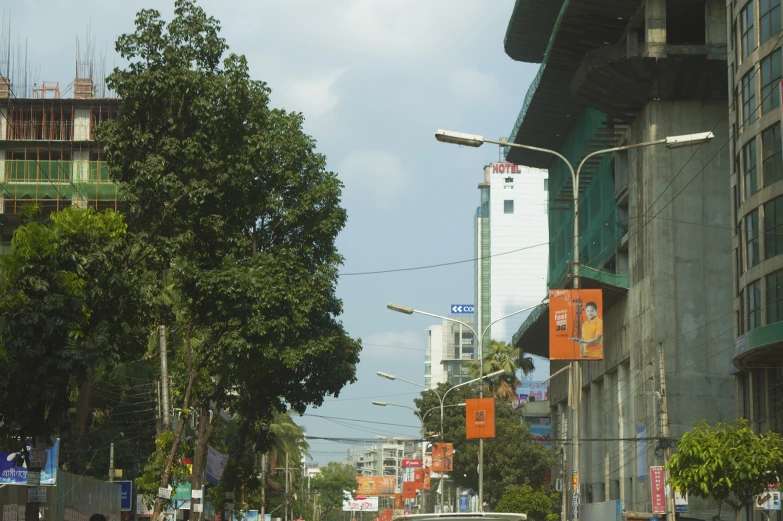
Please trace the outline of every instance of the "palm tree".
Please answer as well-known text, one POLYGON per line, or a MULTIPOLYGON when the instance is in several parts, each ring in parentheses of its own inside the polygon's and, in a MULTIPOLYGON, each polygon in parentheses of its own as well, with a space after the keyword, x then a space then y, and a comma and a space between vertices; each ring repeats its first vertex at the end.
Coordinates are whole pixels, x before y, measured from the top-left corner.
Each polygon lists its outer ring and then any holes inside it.
MULTIPOLYGON (((490 340, 488 352, 483 357, 483 374, 487 374, 501 370, 505 371, 505 375, 495 378, 488 382, 489 389, 495 398, 510 402, 516 397, 516 387, 521 383, 515 374, 519 368, 525 376, 535 369, 533 360, 529 357, 525 357, 521 350, 503 341, 490 340)), ((469 369, 474 378, 479 377, 479 366, 477 360, 469 363, 469 369)))
POLYGON ((274 436, 274 446, 269 452, 270 469, 275 469, 279 457, 283 458, 288 454, 290 462, 299 464, 304 456, 310 456, 307 452, 309 445, 306 441, 304 435, 304 429, 300 426, 296 424, 291 416, 292 412, 290 410, 283 413, 276 413, 272 421, 269 425, 269 430, 274 436))

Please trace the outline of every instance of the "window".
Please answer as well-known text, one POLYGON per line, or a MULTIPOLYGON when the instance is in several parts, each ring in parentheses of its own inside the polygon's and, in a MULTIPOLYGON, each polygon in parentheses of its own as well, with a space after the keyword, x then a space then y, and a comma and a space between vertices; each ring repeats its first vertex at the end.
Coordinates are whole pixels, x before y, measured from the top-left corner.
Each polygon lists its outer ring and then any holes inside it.
POLYGON ((783 161, 781 151, 783 147, 783 143, 781 140, 781 130, 780 123, 777 123, 762 132, 762 164, 764 180, 764 186, 768 186, 783 179, 783 161))
POLYGON ((744 60, 755 49, 754 12, 754 0, 752 0, 740 11, 740 27, 741 47, 742 59, 744 60))
POLYGON ((771 324, 776 322, 783 321, 783 270, 772 273, 766 277, 766 298, 767 324, 771 324))
POLYGON ((760 67, 761 75, 761 96, 762 114, 765 114, 771 110, 778 107, 780 103, 780 96, 778 90, 782 74, 783 62, 782 64, 783 52, 781 49, 777 49, 761 61, 760 67))
POLYGON ((768 259, 783 253, 783 198, 778 198, 764 204, 764 224, 765 246, 764 258, 768 259))
POLYGON ((772 37, 781 31, 781 0, 760 0, 759 19, 760 17, 760 43, 764 43, 772 37))
POLYGON ((751 371, 751 376, 753 383, 753 397, 755 401, 754 406, 754 420, 760 423, 766 421, 766 400, 765 383, 766 369, 759 369, 751 371))
POLYGON ((756 167, 756 143, 754 138, 742 149, 742 160, 744 183, 745 200, 746 199, 758 191, 758 177, 756 167))
POLYGON ((738 330, 738 334, 741 335, 745 333, 746 329, 746 318, 745 320, 746 312, 744 302, 744 291, 740 291, 739 296, 739 311, 738 330))
POLYGON ((504 214, 513 214, 514 212, 514 201, 512 200, 504 200, 504 214))
POLYGON ((759 228, 758 217, 759 213, 757 209, 747 215, 745 219, 746 262, 747 268, 749 269, 759 263, 760 259, 759 244, 759 228))
POLYGON ((751 122, 755 121, 757 115, 756 110, 755 81, 755 71, 751 71, 743 77, 741 81, 742 95, 742 110, 743 126, 747 126, 751 122))
POLYGON ((548 179, 545 179, 543 180, 544 184, 544 191, 548 191, 548 179))
POLYGON ((747 286, 748 321, 748 331, 761 326, 761 303, 760 280, 757 280, 747 286))

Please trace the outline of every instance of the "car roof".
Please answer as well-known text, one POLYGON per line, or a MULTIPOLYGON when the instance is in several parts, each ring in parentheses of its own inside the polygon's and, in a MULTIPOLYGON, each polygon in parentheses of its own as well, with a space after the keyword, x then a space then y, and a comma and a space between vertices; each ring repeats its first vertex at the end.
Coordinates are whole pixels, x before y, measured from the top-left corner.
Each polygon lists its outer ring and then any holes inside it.
POLYGON ((392 521, 467 521, 471 519, 486 521, 527 521, 527 515, 522 513, 508 513, 486 512, 469 512, 467 513, 446 513, 414 514, 396 517, 392 521))

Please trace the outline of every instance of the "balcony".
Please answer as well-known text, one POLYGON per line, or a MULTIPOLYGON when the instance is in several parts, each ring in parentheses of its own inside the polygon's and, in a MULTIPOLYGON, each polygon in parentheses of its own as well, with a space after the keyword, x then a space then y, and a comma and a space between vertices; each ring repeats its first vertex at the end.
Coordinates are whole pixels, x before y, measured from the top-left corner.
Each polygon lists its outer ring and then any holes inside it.
POLYGON ((0 172, 4 182, 17 183, 62 183, 66 184, 83 182, 96 183, 111 183, 108 172, 108 164, 104 161, 23 160, 5 160, 4 167, 0 172))

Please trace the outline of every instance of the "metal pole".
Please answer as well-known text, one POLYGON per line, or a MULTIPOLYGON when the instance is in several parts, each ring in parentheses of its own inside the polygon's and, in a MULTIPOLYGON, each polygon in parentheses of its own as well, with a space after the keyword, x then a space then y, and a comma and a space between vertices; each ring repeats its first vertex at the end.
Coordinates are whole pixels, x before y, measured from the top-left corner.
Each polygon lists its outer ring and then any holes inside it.
POLYGON ((161 373, 162 395, 162 409, 164 429, 168 430, 170 427, 169 391, 169 381, 167 361, 166 327, 167 326, 160 324, 159 329, 160 357, 161 359, 161 373))
MULTIPOLYGON (((664 454, 664 482, 668 481, 668 473, 665 468, 669 461, 672 455, 672 449, 670 441, 670 430, 668 418, 667 405, 666 385, 664 361, 664 351, 663 344, 659 343, 659 349, 660 393, 661 393, 661 411, 662 433, 663 437, 666 441, 666 448, 664 454)), ((667 520, 672 521, 675 519, 675 512, 674 489, 672 489, 668 495, 667 504, 667 520)))
POLYGON ((114 480, 114 445, 113 441, 110 445, 110 451, 109 472, 109 482, 113 482, 114 480))
MULTIPOLYGON (((484 438, 479 438, 479 481, 478 512, 484 512, 483 492, 484 486, 483 474, 484 466, 484 438)), ((480 398, 483 398, 483 338, 479 338, 478 343, 480 375, 479 386, 480 398)))

